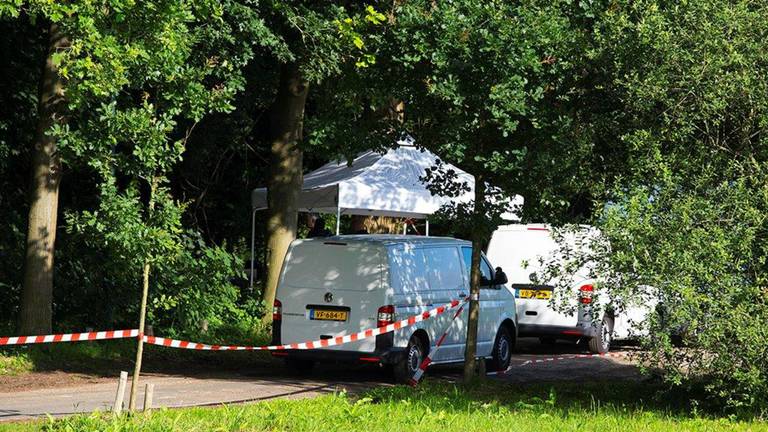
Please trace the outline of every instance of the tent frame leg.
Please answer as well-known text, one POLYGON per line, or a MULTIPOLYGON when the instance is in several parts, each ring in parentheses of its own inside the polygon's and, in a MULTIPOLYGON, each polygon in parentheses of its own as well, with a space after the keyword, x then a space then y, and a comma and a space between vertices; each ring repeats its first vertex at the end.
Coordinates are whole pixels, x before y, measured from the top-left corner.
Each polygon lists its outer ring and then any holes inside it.
POLYGON ((341 214, 340 207, 337 207, 336 218, 336 234, 337 236, 340 235, 340 218, 341 214))
POLYGON ((249 288, 252 293, 254 289, 254 281, 255 275, 254 276, 255 263, 254 265, 255 257, 255 222, 257 209, 253 209, 252 211, 251 244, 250 268, 249 281, 249 288))

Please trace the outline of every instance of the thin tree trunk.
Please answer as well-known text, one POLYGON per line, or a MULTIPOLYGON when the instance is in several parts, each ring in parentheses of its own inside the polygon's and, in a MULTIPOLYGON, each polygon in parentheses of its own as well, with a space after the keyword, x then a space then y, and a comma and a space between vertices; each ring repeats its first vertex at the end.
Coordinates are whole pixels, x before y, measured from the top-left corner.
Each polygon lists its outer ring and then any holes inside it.
POLYGON ((62 85, 57 68, 52 59, 52 55, 68 45, 68 41, 55 23, 49 26, 49 49, 42 71, 39 94, 38 121, 32 158, 27 241, 20 315, 19 320, 19 330, 21 334, 46 334, 52 331, 52 310, 54 249, 56 233, 59 187, 61 176, 61 167, 55 139, 46 133, 56 122, 63 122, 64 96, 62 85))
MULTIPOLYGON (((267 282, 263 297, 265 303, 269 308, 273 304, 279 275, 288 246, 296 237, 298 217, 298 202, 303 179, 303 153, 299 145, 302 135, 304 110, 308 91, 308 83, 302 76, 297 64, 289 64, 282 67, 279 88, 270 116, 271 141, 271 170, 268 186, 269 217, 267 223, 267 246, 269 255, 267 273, 267 282)), ((266 314, 265 321, 271 321, 271 314, 266 314)))
MULTIPOLYGON (((480 270, 481 251, 483 238, 481 229, 477 229, 472 234, 471 277, 469 311, 465 351, 464 374, 464 381, 468 382, 477 377, 477 367, 476 356, 479 315, 479 302, 481 275, 480 270)), ((483 217, 485 193, 485 183, 482 174, 475 175, 475 185, 473 217, 475 221, 480 221, 483 217)))
MULTIPOLYGON (((137 343, 137 348, 136 359, 133 374, 129 400, 129 411, 134 411, 135 407, 143 356, 143 339, 145 328, 146 311, 147 305, 149 285, 150 265, 149 257, 144 262, 143 270, 142 289, 142 295, 140 307, 139 326, 139 333, 137 343)), ((151 183, 148 207, 149 209, 149 218, 151 218, 155 207, 155 196, 158 185, 158 178, 153 178, 151 183)))
POLYGON ((149 284, 150 262, 146 261, 143 268, 143 275, 142 296, 140 313, 139 334, 137 344, 137 349, 135 365, 133 373, 130 394, 128 411, 134 411, 136 402, 143 356, 143 337, 145 326, 146 307, 148 294, 149 284))

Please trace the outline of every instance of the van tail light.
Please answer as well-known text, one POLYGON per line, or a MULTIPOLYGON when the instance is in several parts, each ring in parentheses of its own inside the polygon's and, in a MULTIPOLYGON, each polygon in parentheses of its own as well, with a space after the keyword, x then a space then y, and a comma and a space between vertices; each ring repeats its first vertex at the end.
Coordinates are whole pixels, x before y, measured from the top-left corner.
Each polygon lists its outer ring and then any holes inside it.
POLYGON ((395 319, 395 307, 392 305, 386 305, 379 308, 377 314, 377 327, 382 327, 394 323, 395 319))
POLYGON ((594 290, 594 286, 591 284, 584 284, 579 289, 579 302, 582 304, 591 304, 593 296, 594 290))
POLYGON ((282 319, 282 304, 279 300, 275 299, 273 304, 272 319, 274 321, 281 321, 282 319))

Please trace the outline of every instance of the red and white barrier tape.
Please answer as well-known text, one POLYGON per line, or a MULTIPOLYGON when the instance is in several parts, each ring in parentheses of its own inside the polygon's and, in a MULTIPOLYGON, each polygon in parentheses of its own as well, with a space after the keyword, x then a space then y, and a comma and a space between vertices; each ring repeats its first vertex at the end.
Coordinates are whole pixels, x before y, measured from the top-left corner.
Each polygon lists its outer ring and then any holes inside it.
POLYGON ((254 350, 258 351, 269 350, 300 350, 321 348, 340 345, 380 335, 413 325, 424 320, 441 314, 458 306, 464 302, 454 301, 438 307, 382 327, 368 329, 353 334, 327 339, 323 339, 282 345, 260 346, 212 345, 166 338, 150 336, 144 336, 144 341, 150 344, 175 348, 200 350, 231 351, 254 350))
POLYGON ((410 386, 416 386, 428 367, 437 351, 444 341, 450 330, 452 324, 461 313, 464 306, 463 304, 456 312, 453 317, 448 323, 443 333, 434 346, 419 366, 419 367, 409 382, 410 386))
POLYGON ((616 358, 625 357, 627 353, 612 353, 599 354, 577 354, 564 356, 540 358, 528 360, 518 364, 509 366, 506 370, 489 372, 486 375, 503 375, 509 373, 513 368, 536 364, 567 360, 574 359, 597 358, 604 358, 609 357, 616 358))
POLYGON ((78 333, 60 334, 25 336, 0 337, 0 346, 11 345, 36 344, 45 343, 68 342, 102 340, 137 337, 140 332, 136 329, 118 330, 78 333))
MULTIPOLYGON (((411 326, 426 319, 439 315, 458 306, 463 302, 455 300, 446 304, 382 327, 367 329, 353 334, 332 338, 281 345, 261 346, 213 345, 152 336, 142 335, 144 341, 150 344, 169 347, 186 349, 223 351, 228 350, 283 350, 296 349, 300 350, 320 348, 340 345, 388 333, 403 328, 411 326)), ((138 337, 140 332, 136 329, 122 330, 64 334, 25 336, 0 337, 0 346, 42 343, 67 342, 98 340, 138 337)))

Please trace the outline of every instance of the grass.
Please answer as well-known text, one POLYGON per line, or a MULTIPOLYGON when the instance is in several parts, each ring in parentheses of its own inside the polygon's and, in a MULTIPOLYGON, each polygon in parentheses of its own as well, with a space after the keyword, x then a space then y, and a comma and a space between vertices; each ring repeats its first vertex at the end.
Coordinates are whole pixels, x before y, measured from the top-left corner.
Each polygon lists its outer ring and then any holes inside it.
POLYGON ((375 389, 354 398, 343 393, 302 400, 276 400, 257 404, 171 410, 157 410, 149 414, 115 417, 108 414, 98 414, 14 425, 0 424, 0 431, 179 431, 190 432, 216 430, 237 431, 399 431, 422 430, 449 431, 532 431, 591 430, 603 432, 635 430, 652 431, 716 431, 725 430, 748 431, 768 430, 768 425, 760 421, 704 416, 686 409, 686 404, 659 395, 654 385, 635 382, 517 386, 492 381, 467 387, 443 382, 429 381, 415 389, 402 386, 375 389))

